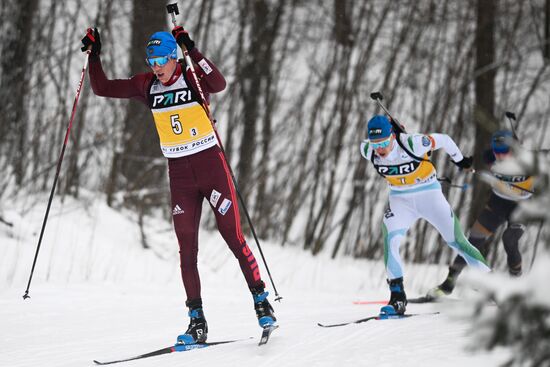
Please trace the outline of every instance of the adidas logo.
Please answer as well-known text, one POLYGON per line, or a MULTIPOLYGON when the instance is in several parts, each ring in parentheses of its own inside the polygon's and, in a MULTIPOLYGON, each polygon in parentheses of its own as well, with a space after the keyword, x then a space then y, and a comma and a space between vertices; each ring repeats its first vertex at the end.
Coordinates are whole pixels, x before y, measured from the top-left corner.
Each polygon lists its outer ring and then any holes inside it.
POLYGON ((177 204, 173 209, 172 213, 173 217, 175 215, 183 214, 184 212, 184 210, 177 204))

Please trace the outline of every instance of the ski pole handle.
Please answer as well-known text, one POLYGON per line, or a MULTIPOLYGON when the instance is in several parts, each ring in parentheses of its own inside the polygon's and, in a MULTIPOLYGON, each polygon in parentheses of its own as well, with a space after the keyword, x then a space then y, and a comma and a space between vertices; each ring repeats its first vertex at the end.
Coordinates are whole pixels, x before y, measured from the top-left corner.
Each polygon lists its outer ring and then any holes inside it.
POLYGON ((177 26, 176 21, 176 15, 180 14, 179 13, 179 11, 177 3, 171 3, 173 4, 168 4, 166 7, 168 12, 171 16, 173 25, 176 26, 177 26))

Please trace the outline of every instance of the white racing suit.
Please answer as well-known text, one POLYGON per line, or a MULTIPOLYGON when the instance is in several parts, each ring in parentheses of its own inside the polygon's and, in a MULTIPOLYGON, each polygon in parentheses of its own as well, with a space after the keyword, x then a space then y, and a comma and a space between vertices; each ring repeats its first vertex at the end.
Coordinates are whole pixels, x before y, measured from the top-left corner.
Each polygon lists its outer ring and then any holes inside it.
POLYGON ((443 148, 455 162, 462 160, 463 156, 456 144, 447 134, 436 134, 426 135, 401 133, 399 137, 404 149, 394 140, 391 152, 384 158, 377 156, 367 140, 363 141, 361 145, 361 153, 365 159, 370 160, 379 173, 388 181, 390 189, 389 200, 389 206, 385 213, 383 221, 384 247, 384 257, 388 280, 404 277, 401 258, 399 254, 399 247, 408 230, 418 218, 423 218, 434 226, 442 236, 448 245, 454 249, 464 258, 468 265, 486 272, 490 271, 483 256, 465 237, 458 220, 441 190, 441 186, 437 179, 435 167, 428 159, 428 151, 443 148), (420 161, 412 157, 410 153, 423 160, 420 161))

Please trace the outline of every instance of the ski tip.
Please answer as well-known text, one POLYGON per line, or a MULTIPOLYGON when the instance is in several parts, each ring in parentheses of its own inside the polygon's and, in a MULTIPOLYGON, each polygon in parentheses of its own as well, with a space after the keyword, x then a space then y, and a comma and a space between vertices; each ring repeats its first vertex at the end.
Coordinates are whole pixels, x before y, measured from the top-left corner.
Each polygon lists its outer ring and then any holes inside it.
POLYGON ((318 326, 324 328, 330 328, 342 326, 346 326, 350 324, 350 323, 345 322, 347 323, 335 324, 327 324, 317 323, 318 326))
POLYGON ((103 362, 95 360, 92 361, 97 365, 108 365, 113 363, 117 363, 115 362, 103 362))
POLYGON ((262 334, 259 342, 258 345, 259 346, 265 345, 269 341, 271 333, 280 326, 278 325, 269 325, 263 327, 262 334))

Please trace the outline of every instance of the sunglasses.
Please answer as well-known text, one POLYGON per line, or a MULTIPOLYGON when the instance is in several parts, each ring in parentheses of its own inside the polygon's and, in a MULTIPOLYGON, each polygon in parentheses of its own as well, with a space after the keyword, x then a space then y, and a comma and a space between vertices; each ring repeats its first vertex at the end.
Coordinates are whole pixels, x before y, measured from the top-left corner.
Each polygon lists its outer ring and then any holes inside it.
POLYGON ((388 147, 390 144, 391 140, 391 136, 387 138, 387 139, 380 142, 372 142, 370 143, 373 149, 384 148, 388 147))
POLYGON ((493 148, 493 153, 496 155, 505 155, 509 153, 510 151, 510 149, 506 147, 505 148, 501 147, 497 147, 499 148, 493 148))
POLYGON ((508 145, 510 138, 508 137, 503 136, 499 137, 493 138, 492 144, 492 148, 495 154, 507 154, 510 150, 510 146, 508 145))
POLYGON ((173 58, 171 55, 166 55, 168 56, 156 57, 146 58, 146 60, 147 64, 151 67, 153 67, 156 65, 160 66, 164 66, 169 60, 173 58))
POLYGON ((169 55, 163 56, 146 57, 146 62, 150 67, 154 67, 156 65, 160 66, 164 66, 170 59, 177 59, 177 51, 175 48, 169 55))

